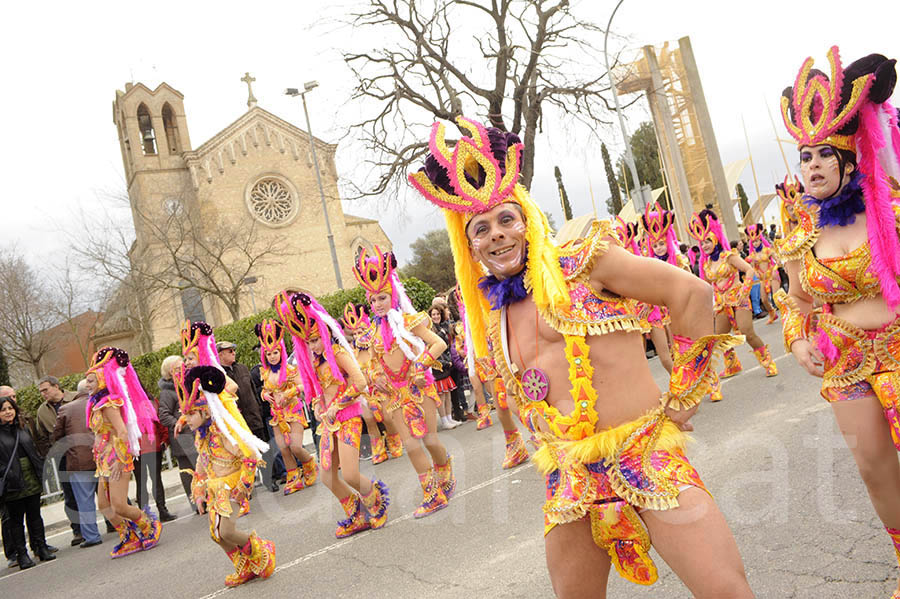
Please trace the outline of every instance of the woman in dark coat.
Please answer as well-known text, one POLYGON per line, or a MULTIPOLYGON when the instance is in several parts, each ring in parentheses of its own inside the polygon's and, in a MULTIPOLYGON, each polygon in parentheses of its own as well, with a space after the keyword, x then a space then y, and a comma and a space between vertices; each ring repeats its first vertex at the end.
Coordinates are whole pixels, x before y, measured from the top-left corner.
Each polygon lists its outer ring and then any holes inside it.
POLYGON ((9 528, 19 567, 24 570, 35 565, 28 554, 25 543, 25 521, 32 540, 32 548, 41 561, 51 560, 56 558, 48 549, 45 536, 44 525, 41 515, 41 483, 43 471, 43 461, 37 453, 32 438, 20 417, 18 404, 10 397, 0 398, 0 478, 6 473, 3 483, 3 492, 0 500, 5 504, 9 517, 9 528))

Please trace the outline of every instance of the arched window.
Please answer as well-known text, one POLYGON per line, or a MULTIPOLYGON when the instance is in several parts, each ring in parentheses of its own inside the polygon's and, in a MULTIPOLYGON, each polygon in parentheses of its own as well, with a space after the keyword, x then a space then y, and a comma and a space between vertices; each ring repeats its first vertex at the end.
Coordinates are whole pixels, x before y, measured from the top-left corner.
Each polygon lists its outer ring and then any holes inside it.
POLYGON ((177 155, 181 153, 178 132, 174 113, 169 104, 165 103, 162 110, 162 116, 166 139, 168 154, 177 155))
POLYGON ((194 321, 206 321, 206 317, 201 294, 196 288, 188 288, 181 291, 181 302, 185 318, 194 321))
POLYGON ((143 102, 138 108, 137 113, 138 121, 141 137, 142 150, 144 155, 157 155, 155 135, 149 111, 143 102))

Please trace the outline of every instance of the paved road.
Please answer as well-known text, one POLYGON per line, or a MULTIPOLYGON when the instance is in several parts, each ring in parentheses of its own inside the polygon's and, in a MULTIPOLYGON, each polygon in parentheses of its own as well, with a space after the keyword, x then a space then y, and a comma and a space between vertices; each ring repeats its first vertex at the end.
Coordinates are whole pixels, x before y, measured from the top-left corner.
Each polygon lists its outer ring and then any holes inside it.
MULTIPOLYGON (((508 472, 499 469, 504 449, 499 425, 480 433, 470 424, 441 435, 455 457, 460 492, 449 508, 420 522, 410 517, 420 494, 411 466, 405 458, 376 466, 364 462, 364 472, 384 479, 392 489, 391 519, 387 528, 338 541, 332 535, 339 508, 322 484, 288 497, 260 490, 242 524, 276 540, 279 566, 274 578, 227 591, 222 586, 231 564, 209 539, 206 518, 186 516, 166 525, 160 545, 152 551, 113 561, 105 557, 115 540, 108 534, 102 546, 85 550, 68 548, 68 532, 58 537, 59 559, 21 573, 13 568, 0 573, 0 596, 23 598, 65 597, 75 599, 113 592, 132 599, 168 596, 187 598, 273 596, 360 597, 552 597, 544 562, 541 509, 543 481, 529 464, 508 472)), ((781 350, 779 326, 756 325, 778 359, 781 376, 767 380, 746 346, 738 350, 746 372, 725 382, 723 403, 705 404, 694 420, 697 431, 690 455, 725 514, 737 538, 752 587, 762 598, 888 598, 899 574, 892 548, 872 509, 826 403, 817 396, 818 385, 781 350)), ((648 589, 611 577, 609 597, 663 599, 689 596, 686 590, 657 556, 661 581, 648 589)), ((657 360, 651 362, 660 384, 667 379, 657 360)), ((183 497, 171 506, 181 515, 187 512, 183 497)))

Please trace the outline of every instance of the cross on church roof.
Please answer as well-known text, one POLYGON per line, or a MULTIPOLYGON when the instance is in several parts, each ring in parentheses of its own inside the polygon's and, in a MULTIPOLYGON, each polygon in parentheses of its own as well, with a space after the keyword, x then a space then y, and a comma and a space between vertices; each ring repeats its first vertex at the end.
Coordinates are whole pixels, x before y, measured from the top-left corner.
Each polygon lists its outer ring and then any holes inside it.
POLYGON ((244 77, 240 80, 246 83, 248 87, 248 98, 247 102, 248 108, 251 108, 257 104, 257 100, 253 94, 252 87, 252 83, 257 80, 248 73, 250 72, 246 72, 244 77))

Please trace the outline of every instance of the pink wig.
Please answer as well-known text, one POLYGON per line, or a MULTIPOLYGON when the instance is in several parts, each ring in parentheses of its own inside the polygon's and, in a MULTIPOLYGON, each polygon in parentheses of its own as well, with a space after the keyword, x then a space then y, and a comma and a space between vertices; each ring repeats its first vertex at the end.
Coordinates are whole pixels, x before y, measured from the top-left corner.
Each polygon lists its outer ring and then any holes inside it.
MULTIPOLYGON (((709 209, 705 209, 699 213, 695 213, 692 217, 689 228, 690 235, 701 245, 706 238, 713 237, 721 247, 723 251, 730 249, 730 245, 723 229, 715 213, 709 209)), ((705 281, 705 267, 710 257, 703 251, 701 246, 700 251, 700 275, 705 281)))
POLYGON ((183 323, 181 332, 182 346, 182 352, 185 357, 192 351, 196 351, 198 358, 198 365, 205 366, 213 366, 223 371, 220 361, 212 328, 208 323, 201 321, 192 322, 188 320, 183 323))
MULTIPOLYGON (((760 243, 765 247, 771 247, 772 245, 764 234, 764 227, 760 224, 754 224, 746 227, 745 232, 751 242, 759 240, 760 243)), ((755 252, 755 245, 753 248, 755 252)))
POLYGON ((281 386, 285 384, 287 377, 287 369, 286 365, 287 353, 284 341, 283 326, 275 320, 269 319, 265 319, 256 325, 255 330, 257 336, 260 342, 260 357, 261 367, 268 370, 272 370, 272 366, 266 356, 266 352, 276 349, 280 350, 280 362, 278 365, 278 385, 281 386))
POLYGON ((640 221, 645 233, 643 242, 646 255, 650 257, 656 257, 652 246, 659 240, 665 238, 667 251, 667 260, 670 264, 678 266, 678 239, 674 227, 674 216, 672 212, 661 209, 657 203, 652 211, 648 205, 640 221))

